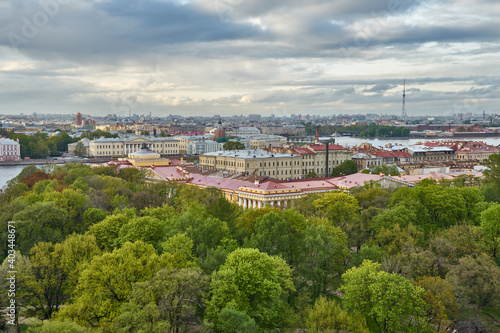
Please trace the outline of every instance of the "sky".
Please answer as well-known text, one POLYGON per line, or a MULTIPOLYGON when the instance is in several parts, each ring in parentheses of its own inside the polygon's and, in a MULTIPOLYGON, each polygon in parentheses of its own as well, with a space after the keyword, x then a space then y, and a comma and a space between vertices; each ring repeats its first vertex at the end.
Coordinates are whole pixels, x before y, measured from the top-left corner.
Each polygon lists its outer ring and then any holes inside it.
POLYGON ((368 113, 401 115, 403 83, 406 79, 406 109, 409 116, 452 115, 458 113, 496 113, 500 111, 500 0, 176 0, 0 0, 0 114, 65 113, 81 112, 90 115, 128 115, 129 111, 136 114, 199 116, 253 114, 284 116, 295 114, 326 115, 368 113))

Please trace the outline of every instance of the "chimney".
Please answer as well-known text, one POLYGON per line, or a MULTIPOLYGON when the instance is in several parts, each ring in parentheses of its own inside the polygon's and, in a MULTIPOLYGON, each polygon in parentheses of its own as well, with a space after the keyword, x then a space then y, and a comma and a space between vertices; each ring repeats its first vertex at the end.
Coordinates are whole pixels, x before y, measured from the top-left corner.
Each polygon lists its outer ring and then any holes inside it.
POLYGON ((155 138, 157 133, 156 129, 153 129, 153 135, 155 138))
POLYGON ((256 178, 255 177, 254 184, 257 185, 259 184, 259 180, 256 178))
POLYGON ((326 145, 325 143, 326 149, 326 158, 325 160, 326 166, 325 170, 326 170, 325 174, 326 173, 325 177, 329 177, 329 141, 326 141, 326 145))

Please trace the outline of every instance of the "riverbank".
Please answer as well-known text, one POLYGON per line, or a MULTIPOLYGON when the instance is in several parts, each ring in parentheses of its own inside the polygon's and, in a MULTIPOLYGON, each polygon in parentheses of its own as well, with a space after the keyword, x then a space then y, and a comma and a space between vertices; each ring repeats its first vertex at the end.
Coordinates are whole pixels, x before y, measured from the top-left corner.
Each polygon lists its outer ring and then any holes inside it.
POLYGON ((90 163, 104 163, 108 162, 112 160, 111 158, 82 158, 84 159, 78 158, 59 158, 55 159, 30 159, 26 160, 8 161, 0 161, 0 166, 4 166, 27 165, 36 165, 57 164, 64 164, 69 162, 90 163))

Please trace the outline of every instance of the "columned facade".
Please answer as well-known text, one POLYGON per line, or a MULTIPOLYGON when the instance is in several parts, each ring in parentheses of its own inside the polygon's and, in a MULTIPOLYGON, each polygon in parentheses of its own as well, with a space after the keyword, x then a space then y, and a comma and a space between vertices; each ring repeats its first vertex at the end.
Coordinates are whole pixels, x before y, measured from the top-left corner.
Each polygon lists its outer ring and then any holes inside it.
POLYGON ((281 193, 264 193, 270 191, 261 191, 261 193, 251 193, 247 192, 244 188, 240 188, 240 191, 237 192, 238 198, 238 205, 246 209, 251 209, 262 208, 268 205, 272 207, 287 208, 292 200, 300 199, 304 194, 301 190, 287 191, 272 191, 275 192, 283 192, 281 193))

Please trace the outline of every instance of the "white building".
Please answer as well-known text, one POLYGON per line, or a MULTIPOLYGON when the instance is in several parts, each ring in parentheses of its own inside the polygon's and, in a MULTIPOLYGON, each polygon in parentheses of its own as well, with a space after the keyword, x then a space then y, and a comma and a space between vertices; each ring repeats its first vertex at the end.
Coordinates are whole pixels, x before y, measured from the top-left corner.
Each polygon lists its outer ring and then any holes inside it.
POLYGON ((166 156, 174 156, 179 154, 178 141, 171 138, 155 137, 133 137, 129 138, 102 138, 93 140, 89 142, 89 156, 96 157, 116 157, 125 156, 129 154, 140 150, 143 144, 146 144, 149 149, 156 153, 166 156))
POLYGON ((187 151, 186 152, 187 155, 200 155, 206 153, 219 151, 223 149, 223 144, 225 143, 219 143, 215 141, 211 140, 205 140, 201 141, 191 141, 187 142, 186 147, 187 151))
POLYGON ((0 137, 0 161, 10 161, 19 160, 21 159, 20 152, 20 146, 19 141, 15 141, 11 139, 0 137))

